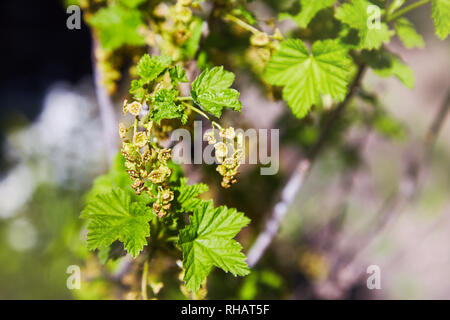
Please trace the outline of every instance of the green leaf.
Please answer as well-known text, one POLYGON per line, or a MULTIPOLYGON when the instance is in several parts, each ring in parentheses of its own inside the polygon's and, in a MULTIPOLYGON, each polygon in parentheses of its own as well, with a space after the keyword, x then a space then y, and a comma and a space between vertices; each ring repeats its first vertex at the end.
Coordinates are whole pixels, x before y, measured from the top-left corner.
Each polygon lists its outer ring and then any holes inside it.
POLYGON ((170 119, 181 118, 183 114, 184 108, 181 106, 176 104, 175 100, 178 96, 178 91, 174 89, 170 90, 164 89, 160 89, 155 95, 154 101, 154 105, 155 109, 153 109, 151 114, 151 118, 159 124, 160 124, 161 120, 166 119, 170 119))
POLYGON ((318 103, 320 96, 329 94, 333 98, 342 101, 345 97, 349 80, 352 61, 349 57, 346 49, 334 40, 316 41, 313 45, 310 53, 303 42, 298 39, 290 39, 282 42, 280 48, 271 58, 265 71, 265 76, 266 81, 273 85, 284 86, 283 91, 283 98, 288 104, 295 115, 299 118, 303 118, 314 104, 318 103))
POLYGON ((98 248, 98 256, 97 254, 100 264, 104 265, 107 261, 108 261, 110 252, 111 251, 111 247, 109 246, 104 246, 106 247, 102 247, 98 248))
POLYGON ((245 255, 241 252, 242 246, 236 241, 233 238, 241 229, 249 224, 250 220, 235 209, 229 209, 224 206, 214 208, 212 200, 208 201, 204 201, 195 209, 189 225, 180 231, 178 244, 183 252, 183 266, 185 270, 185 274, 184 278, 186 286, 191 292, 196 292, 213 267, 213 265, 233 274, 242 276, 247 275, 250 271, 247 265, 245 255))
POLYGON ((405 0, 393 0, 389 6, 387 10, 387 15, 390 16, 390 15, 404 4, 405 0))
POLYGON ((211 70, 207 69, 204 71, 193 81, 192 86, 191 94, 195 102, 199 104, 206 111, 218 118, 221 116, 223 107, 231 108, 236 111, 241 111, 241 103, 239 100, 239 93, 237 90, 229 88, 232 84, 235 77, 233 73, 224 70, 223 67, 215 67, 211 70))
POLYGON ((176 65, 174 67, 169 69, 169 74, 174 86, 175 86, 179 83, 177 82, 188 82, 188 80, 185 71, 182 66, 176 65))
POLYGON ((138 75, 141 77, 142 81, 147 82, 153 81, 155 79, 162 73, 169 68, 172 62, 172 58, 164 55, 160 56, 154 56, 150 57, 148 54, 144 54, 139 61, 136 67, 138 75))
POLYGON ((281 13, 279 17, 280 21, 287 18, 290 18, 297 23, 300 28, 306 28, 309 23, 315 16, 319 11, 332 6, 337 0, 300 0, 301 10, 297 15, 292 15, 288 13, 281 13))
POLYGON ((447 37, 450 32, 450 0, 432 0, 432 18, 434 22, 435 30, 436 35, 443 40, 447 37))
POLYGON ((183 212, 191 212, 203 201, 197 197, 210 189, 206 184, 199 183, 201 184, 187 185, 188 178, 180 178, 180 185, 177 189, 179 193, 177 200, 181 207, 183 212))
POLYGON ((88 23, 97 30, 100 42, 103 48, 109 50, 113 50, 121 47, 124 45, 133 45, 140 46, 145 44, 145 39, 139 32, 139 27, 145 27, 140 14, 139 10, 127 8, 119 5, 112 5, 99 10, 88 19, 88 23))
POLYGON ((338 37, 339 44, 346 48, 349 50, 353 49, 358 50, 360 47, 360 39, 358 34, 358 30, 351 28, 350 27, 346 25, 342 25, 341 29, 339 33, 339 39, 338 37))
POLYGON ((100 176, 95 179, 92 187, 90 191, 86 194, 85 199, 88 202, 94 199, 97 195, 110 192, 114 188, 119 188, 124 189, 131 185, 132 182, 126 170, 124 157, 119 153, 116 156, 108 173, 100 176))
POLYGON ((413 71, 410 67, 403 63, 399 57, 392 53, 391 53, 384 49, 376 51, 363 51, 362 56, 363 60, 372 68, 375 74, 382 77, 389 77, 394 76, 398 78, 406 87, 410 88, 414 88, 415 79, 413 71))
POLYGON ((199 69, 203 71, 207 69, 208 68, 212 68, 213 66, 209 60, 209 58, 208 53, 204 50, 203 50, 199 52, 197 60, 197 65, 199 69))
POLYGON ((145 205, 155 202, 147 193, 143 193, 138 196, 135 191, 131 188, 132 181, 126 171, 127 169, 125 166, 125 159, 120 152, 116 156, 109 170, 106 174, 100 176, 95 179, 92 187, 86 194, 84 199, 86 203, 88 203, 95 200, 96 196, 100 194, 110 193, 114 188, 119 188, 128 193, 132 201, 140 202, 145 205))
POLYGON ((191 23, 190 28, 191 35, 190 35, 189 39, 183 44, 184 52, 187 58, 192 58, 195 56, 198 49, 202 34, 202 29, 203 21, 199 18, 195 18, 195 20, 191 23))
POLYGON ((257 23, 257 21, 256 19, 251 12, 246 9, 242 4, 240 4, 232 10, 232 13, 234 16, 241 17, 248 23, 251 25, 253 25, 257 23))
POLYGON ((406 48, 415 48, 413 47, 423 48, 425 45, 424 41, 421 35, 417 33, 415 29, 413 24, 407 19, 402 17, 395 21, 395 29, 398 36, 406 48))
POLYGON ((139 101, 144 99, 143 98, 147 95, 147 90, 144 88, 145 82, 140 79, 138 80, 133 80, 132 79, 130 88, 129 93, 133 95, 135 99, 139 101))
POLYGON ((390 31, 386 23, 380 22, 377 27, 377 23, 371 24, 372 14, 373 14, 370 10, 369 6, 373 6, 368 0, 353 0, 349 3, 345 3, 337 9, 335 15, 337 19, 355 29, 357 28, 360 39, 360 48, 365 49, 377 49, 384 43, 388 43, 394 31, 390 31))
POLYGON ((129 194, 125 191, 115 187, 111 192, 104 194, 97 195, 95 199, 88 203, 87 207, 82 212, 81 217, 88 220, 87 248, 91 250, 108 246, 116 240, 123 242, 125 248, 135 259, 139 254, 147 242, 146 239, 150 234, 150 229, 149 222, 154 216, 150 208, 146 207, 142 202, 132 202, 129 194))
POLYGON ((376 114, 373 120, 373 128, 382 135, 388 138, 395 140, 403 140, 405 136, 405 126, 397 119, 390 115, 386 113, 380 113, 382 112, 376 114))
POLYGON ((409 88, 413 88, 415 83, 415 79, 413 71, 410 67, 402 62, 399 58, 394 56, 391 61, 391 66, 387 68, 378 70, 373 70, 376 74, 382 77, 389 77, 394 76, 398 78, 405 86, 409 88))

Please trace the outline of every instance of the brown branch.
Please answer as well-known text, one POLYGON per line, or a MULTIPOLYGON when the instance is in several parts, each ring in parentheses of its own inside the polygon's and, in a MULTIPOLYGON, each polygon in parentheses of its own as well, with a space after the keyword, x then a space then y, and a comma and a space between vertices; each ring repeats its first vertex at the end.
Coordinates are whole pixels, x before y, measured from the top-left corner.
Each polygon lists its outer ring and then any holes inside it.
POLYGON ((345 98, 333 111, 328 118, 318 140, 306 157, 300 161, 291 177, 281 192, 281 196, 279 202, 275 205, 262 233, 258 235, 256 240, 249 251, 247 261, 250 267, 253 267, 260 259, 274 238, 279 228, 280 223, 284 217, 298 192, 302 189, 305 180, 311 169, 313 163, 317 156, 322 150, 325 145, 334 126, 345 108, 358 89, 366 69, 366 65, 361 65, 355 77, 345 98))
POLYGON ((450 88, 447 93, 447 95, 434 119, 426 136, 426 143, 431 147, 433 146, 436 139, 443 125, 447 115, 450 109, 450 88))

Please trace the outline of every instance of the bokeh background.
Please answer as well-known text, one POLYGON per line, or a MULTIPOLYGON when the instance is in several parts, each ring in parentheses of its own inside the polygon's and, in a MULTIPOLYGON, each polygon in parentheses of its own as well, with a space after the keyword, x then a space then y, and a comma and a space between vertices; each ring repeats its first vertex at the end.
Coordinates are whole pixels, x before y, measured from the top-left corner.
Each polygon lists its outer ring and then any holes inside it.
MULTIPOLYGON (((332 299, 450 299, 450 119, 444 124, 434 147, 419 174, 420 188, 411 200, 393 202, 389 200, 408 191, 411 163, 421 160, 424 138, 450 87, 450 40, 440 41, 434 36, 429 6, 409 14, 427 43, 424 49, 405 50, 396 39, 388 46, 415 70, 416 82, 414 89, 406 89, 397 79, 382 79, 369 72, 364 79, 364 86, 378 93, 379 101, 398 122, 387 135, 358 126, 349 129, 343 147, 326 149, 283 221, 279 233, 269 250, 250 276, 237 280, 219 271, 213 272, 209 285, 209 298, 332 299), (366 286, 366 267, 377 264, 381 271, 381 290, 369 290, 366 286), (357 160, 348 160, 349 153, 357 160)), ((83 24, 81 30, 67 30, 66 25, 67 14, 61 1, 1 1, 0 8, 1 61, 0 90, 0 299, 51 299, 100 298, 107 287, 91 282, 87 290, 71 291, 66 286, 68 265, 86 266, 91 256, 83 245, 83 222, 79 218, 84 196, 95 177, 107 171, 108 167, 92 74, 91 55, 91 35, 88 27, 83 24)), ((274 102, 267 98, 263 89, 255 83, 245 68, 237 68, 237 86, 241 92, 243 112, 240 122, 255 128, 281 128, 282 139, 279 176, 258 176, 258 168, 246 168, 238 185, 225 192, 213 186, 212 191, 217 201, 246 212, 255 222, 239 236, 246 252, 264 224, 276 199, 279 189, 288 178, 303 152, 301 146, 315 133, 302 128, 282 102, 274 102)), ((289 1, 259 1, 251 7, 257 15, 269 15, 274 7, 289 7, 289 1)), ((213 169, 187 169, 193 180, 203 177, 211 184, 220 185, 213 169)), ((183 298, 168 286, 162 298, 183 298)))

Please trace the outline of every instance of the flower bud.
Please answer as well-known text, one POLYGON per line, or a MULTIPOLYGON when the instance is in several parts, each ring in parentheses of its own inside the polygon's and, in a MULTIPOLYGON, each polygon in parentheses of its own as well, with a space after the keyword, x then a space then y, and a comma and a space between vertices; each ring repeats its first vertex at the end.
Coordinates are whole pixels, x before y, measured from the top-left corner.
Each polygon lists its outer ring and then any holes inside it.
POLYGON ((162 18, 169 14, 169 9, 167 5, 168 4, 163 3, 159 3, 155 8, 153 12, 156 17, 162 18))
POLYGON ((212 129, 208 131, 204 134, 204 138, 208 143, 209 144, 215 144, 217 142, 214 134, 214 130, 212 129))
POLYGON ((284 38, 281 32, 278 28, 276 28, 274 33, 273 35, 273 39, 277 40, 282 41, 284 38))
POLYGON ((222 164, 226 169, 230 169, 230 170, 236 167, 236 160, 233 158, 228 158, 224 160, 222 164))
POLYGON ((221 129, 220 132, 220 136, 226 139, 230 139, 230 140, 234 139, 235 135, 235 131, 233 127, 228 127, 230 128, 221 129))
POLYGON ((268 44, 269 42, 269 37, 266 33, 260 32, 261 33, 254 34, 250 39, 250 43, 254 46, 264 46, 268 44))
POLYGON ((226 156, 228 152, 228 148, 226 144, 222 142, 220 142, 215 145, 216 156, 220 158, 222 158, 226 156))
POLYGON ((185 7, 179 7, 181 8, 177 8, 176 17, 176 19, 182 22, 186 23, 190 21, 192 17, 192 12, 189 8, 185 7))
POLYGON ((174 197, 174 193, 169 189, 165 189, 161 194, 161 198, 165 204, 166 203, 172 201, 174 197))
POLYGON ((171 175, 171 171, 169 167, 168 169, 168 167, 163 165, 162 167, 161 165, 159 169, 160 171, 164 176, 166 178, 170 176, 171 175))
POLYGON ((156 170, 151 171, 148 177, 148 178, 152 183, 157 184, 161 183, 165 180, 165 176, 164 175, 159 169, 154 169, 156 170))
POLYGON ((158 159, 160 162, 167 163, 168 159, 169 161, 171 157, 171 149, 163 149, 158 152, 158 159))
POLYGON ((154 204, 153 202, 153 209, 157 212, 159 212, 161 209, 161 205, 159 203, 155 202, 154 204))
POLYGON ((121 151, 125 158, 129 160, 130 161, 135 161, 139 154, 139 150, 137 148, 135 144, 123 142, 122 148, 121 151))
POLYGON ((145 133, 146 132, 137 132, 134 136, 134 144, 139 148, 143 148, 148 143, 148 139, 145 133))
POLYGON ((133 115, 138 117, 142 109, 142 105, 139 102, 135 101, 130 104, 127 104, 124 108, 124 112, 125 110, 127 111, 133 115))
POLYGON ((121 122, 119 124, 119 135, 121 139, 125 139, 126 137, 127 129, 125 125, 121 122))
POLYGON ((123 103, 123 112, 125 116, 128 111, 127 104, 128 106, 128 101, 126 98, 123 103))
POLYGON ((189 6, 192 2, 192 0, 178 0, 178 4, 182 6, 189 6))
POLYGON ((136 168, 136 164, 134 162, 126 161, 125 162, 125 167, 130 170, 134 170, 135 172, 136 168))

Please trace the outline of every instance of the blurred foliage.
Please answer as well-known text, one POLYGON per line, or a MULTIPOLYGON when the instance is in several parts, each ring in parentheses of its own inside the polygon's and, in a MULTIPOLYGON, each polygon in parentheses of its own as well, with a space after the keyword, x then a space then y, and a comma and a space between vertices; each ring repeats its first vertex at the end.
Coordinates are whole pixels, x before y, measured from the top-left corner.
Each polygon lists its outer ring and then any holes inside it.
POLYGON ((3 245, 0 251, 0 262, 2 266, 0 270, 0 298, 5 299, 67 299, 72 297, 72 293, 66 288, 66 280, 68 276, 66 270, 69 265, 80 265, 87 256, 87 250, 81 242, 81 222, 78 217, 81 204, 78 199, 81 195, 80 191, 68 191, 48 185, 41 185, 35 192, 31 201, 14 217, 0 222, 0 237, 3 245))

